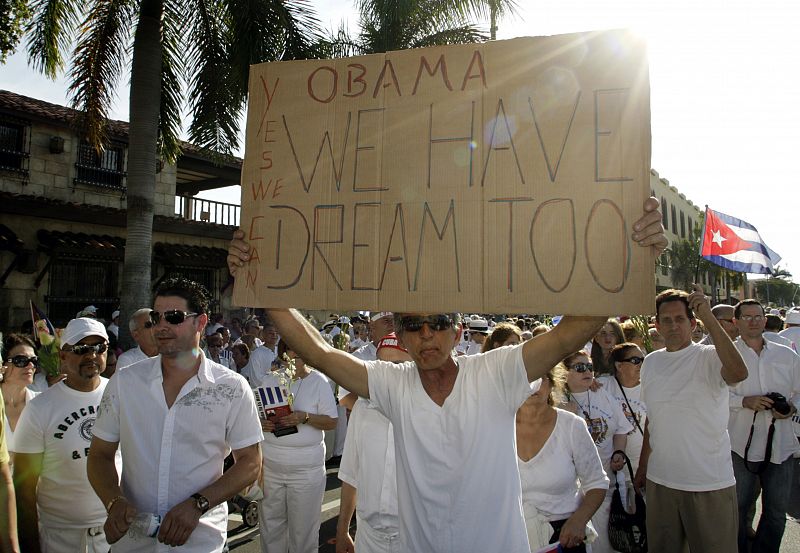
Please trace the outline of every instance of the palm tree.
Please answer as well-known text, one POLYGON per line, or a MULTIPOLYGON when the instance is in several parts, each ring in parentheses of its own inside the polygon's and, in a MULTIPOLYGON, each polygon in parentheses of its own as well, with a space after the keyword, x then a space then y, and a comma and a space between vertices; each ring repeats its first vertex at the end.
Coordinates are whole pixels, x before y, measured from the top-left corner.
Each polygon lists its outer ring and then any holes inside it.
POLYGON ((482 17, 489 11, 495 14, 513 13, 516 0, 457 0, 450 2, 441 2, 437 0, 356 0, 356 7, 360 15, 360 29, 356 36, 351 38, 343 27, 323 42, 323 50, 328 57, 339 57, 362 54, 381 53, 390 51, 439 45, 471 43, 484 41, 487 37, 477 26, 468 22, 471 16, 482 17))
MULTIPOLYGON (((105 141, 105 123, 115 86, 130 58, 130 118, 127 181, 127 234, 122 289, 122 317, 150 303, 152 228, 156 171, 159 155, 165 162, 174 162, 178 156, 184 86, 193 119, 188 131, 190 141, 218 155, 228 155, 238 143, 239 115, 246 99, 249 64, 262 61, 314 57, 310 44, 318 40, 317 21, 305 0, 91 0, 84 13, 81 0, 33 0, 27 52, 33 65, 52 78, 64 67, 64 54, 74 33, 78 34, 68 88, 73 106, 83 113, 81 126, 89 143, 100 151, 105 141)), ((121 340, 127 339, 127 325, 121 325, 121 340)))

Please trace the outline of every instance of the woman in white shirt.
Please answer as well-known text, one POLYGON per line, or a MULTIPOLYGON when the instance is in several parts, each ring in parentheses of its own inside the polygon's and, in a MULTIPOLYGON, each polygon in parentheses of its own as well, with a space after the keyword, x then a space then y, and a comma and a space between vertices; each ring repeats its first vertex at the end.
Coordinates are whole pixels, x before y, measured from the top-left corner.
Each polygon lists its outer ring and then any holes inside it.
POLYGON ((27 388, 33 383, 38 360, 32 341, 24 335, 18 334, 8 334, 3 341, 3 349, 6 353, 2 369, 3 378, 1 384, 5 407, 5 416, 2 422, 5 426, 5 432, 9 453, 14 451, 14 441, 13 436, 18 420, 29 401, 39 394, 27 388))
POLYGON ((337 408, 328 379, 320 373, 306 366, 302 359, 281 341, 278 345, 278 362, 273 367, 273 373, 260 380, 259 387, 267 388, 282 387, 281 371, 285 372, 287 359, 294 363, 295 371, 289 390, 293 397, 290 415, 261 420, 265 436, 262 446, 263 463, 262 484, 264 496, 260 506, 259 518, 262 553, 317 553, 318 547, 321 507, 326 483, 324 430, 333 430, 336 426, 337 408), (297 427, 297 432, 276 437, 273 431, 287 427, 297 427))
POLYGON ((516 428, 518 461, 522 485, 523 505, 532 552, 548 544, 558 541, 566 553, 585 553, 586 525, 604 500, 609 481, 605 473, 594 443, 583 420, 572 413, 554 407, 563 398, 566 379, 566 369, 560 364, 543 378, 539 387, 517 412, 516 428))
MULTIPOLYGON (((568 371, 567 379, 568 395, 571 406, 579 417, 583 417, 596 446, 604 468, 608 474, 611 471, 620 471, 624 465, 624 455, 613 455, 616 450, 625 451, 628 433, 633 430, 633 426, 624 413, 620 405, 606 389, 594 386, 594 374, 592 361, 584 350, 566 357, 563 362, 568 371)), ((608 522, 612 494, 610 488, 604 501, 591 520, 599 536, 592 546, 593 553, 607 553, 612 551, 608 539, 608 522)))

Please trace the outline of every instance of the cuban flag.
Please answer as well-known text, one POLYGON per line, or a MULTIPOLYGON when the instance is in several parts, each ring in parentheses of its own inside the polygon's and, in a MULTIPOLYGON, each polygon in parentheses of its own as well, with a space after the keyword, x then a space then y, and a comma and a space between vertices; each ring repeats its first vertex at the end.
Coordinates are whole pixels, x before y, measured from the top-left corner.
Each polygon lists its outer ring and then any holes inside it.
POLYGON ((726 269, 738 272, 761 274, 772 274, 774 267, 782 258, 766 245, 755 227, 748 223, 720 212, 706 208, 706 214, 700 255, 705 259, 726 269))

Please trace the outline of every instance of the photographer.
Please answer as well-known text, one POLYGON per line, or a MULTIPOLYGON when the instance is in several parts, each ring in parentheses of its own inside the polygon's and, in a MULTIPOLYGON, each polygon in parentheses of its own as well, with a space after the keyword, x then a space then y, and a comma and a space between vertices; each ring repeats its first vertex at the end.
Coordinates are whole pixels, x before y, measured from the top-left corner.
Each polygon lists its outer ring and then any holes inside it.
POLYGON ((796 440, 790 418, 797 410, 789 400, 800 394, 800 357, 788 347, 764 339, 762 335, 767 320, 762 306, 757 300, 745 299, 735 306, 734 321, 740 332, 735 344, 748 368, 748 378, 731 388, 729 429, 736 486, 739 515, 738 544, 740 553, 747 553, 748 510, 756 498, 756 484, 760 483, 763 493, 761 518, 757 528, 753 550, 766 553, 778 553, 785 526, 785 518, 790 495, 793 470, 793 454, 800 449, 796 440))

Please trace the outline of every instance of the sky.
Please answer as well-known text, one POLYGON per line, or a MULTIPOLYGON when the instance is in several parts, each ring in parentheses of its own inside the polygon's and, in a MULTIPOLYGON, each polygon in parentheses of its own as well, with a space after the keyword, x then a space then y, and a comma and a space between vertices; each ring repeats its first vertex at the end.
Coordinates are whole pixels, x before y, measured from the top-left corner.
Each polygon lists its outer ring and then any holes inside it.
MULTIPOLYGON (((800 3, 789 0, 764 0, 748 2, 740 0, 676 0, 656 3, 649 0, 518 0, 517 15, 503 18, 499 23, 498 39, 628 27, 648 39, 651 91, 652 167, 702 209, 704 205, 753 224, 769 247, 784 258, 779 265, 793 273, 795 281, 800 281, 800 246, 797 209, 800 192, 795 164, 800 150, 800 109, 798 105, 800 43, 795 36, 800 16, 800 3)), ((0 88, 66 105, 66 80, 49 81, 28 68, 23 48, 0 68, 0 88)), ((354 29, 358 20, 350 0, 312 0, 325 28, 337 28, 342 20, 354 29)), ((111 118, 128 120, 126 76, 121 84, 111 118)), ((238 204, 236 187, 206 197, 238 204)))

